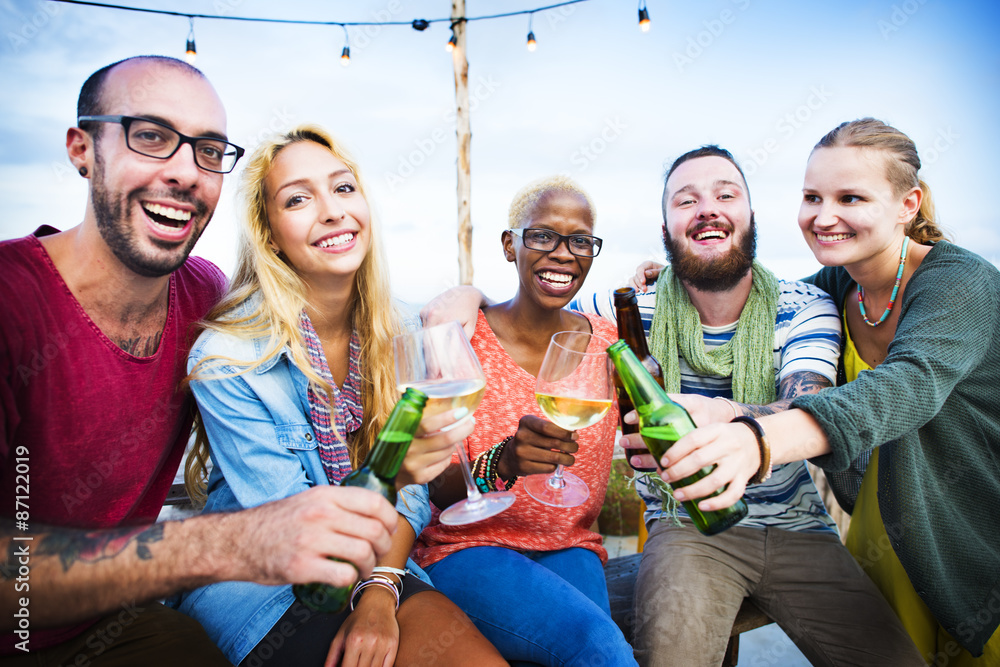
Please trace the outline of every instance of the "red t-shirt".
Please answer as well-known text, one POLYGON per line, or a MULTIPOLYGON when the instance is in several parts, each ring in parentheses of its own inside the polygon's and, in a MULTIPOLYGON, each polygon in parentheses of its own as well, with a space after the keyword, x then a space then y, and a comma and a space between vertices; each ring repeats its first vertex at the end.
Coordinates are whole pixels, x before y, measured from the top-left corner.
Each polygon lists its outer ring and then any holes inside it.
MULTIPOLYGON (((42 227, 31 236, 0 243, 0 433, 0 516, 21 520, 27 515, 28 531, 41 530, 44 525, 96 529, 153 523, 164 502, 190 434, 193 399, 178 386, 186 374, 186 358, 196 335, 192 327, 222 297, 226 277, 211 262, 192 257, 170 277, 168 312, 158 351, 151 357, 135 357, 123 351, 96 326, 72 294, 37 237, 57 232, 52 227, 42 227)), ((31 631, 29 647, 35 650, 66 641, 88 625, 31 631)), ((14 652, 15 634, 0 635, 0 653, 14 652)))

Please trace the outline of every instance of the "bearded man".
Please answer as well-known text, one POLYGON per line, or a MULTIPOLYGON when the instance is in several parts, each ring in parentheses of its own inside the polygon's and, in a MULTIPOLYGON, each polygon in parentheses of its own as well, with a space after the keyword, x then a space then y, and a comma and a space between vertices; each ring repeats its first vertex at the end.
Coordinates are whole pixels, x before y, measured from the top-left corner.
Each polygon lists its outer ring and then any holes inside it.
MULTIPOLYGON (((656 491, 657 475, 642 476, 636 486, 648 509, 644 518, 649 530, 635 587, 633 648, 639 665, 717 666, 722 662, 733 622, 746 596, 780 626, 814 665, 902 665, 920 657, 889 606, 843 545, 805 465, 802 461, 773 467, 769 477, 746 488, 747 517, 724 533, 709 537, 696 530, 682 507, 664 509, 665 490, 656 491), (670 516, 676 510, 680 524, 670 516)), ((666 176, 662 200, 664 243, 670 263, 651 289, 637 295, 652 354, 661 362, 667 391, 688 409, 698 425, 743 416, 752 418, 786 409, 793 398, 834 384, 842 335, 839 318, 830 297, 810 284, 780 281, 755 259, 756 227, 746 179, 730 152, 712 144, 686 153, 673 162, 666 176)), ((612 294, 580 299, 570 307, 615 318, 612 294)), ((634 467, 650 469, 658 463, 647 453, 630 457, 634 467)), ((639 434, 622 437, 626 450, 644 450, 639 434)))

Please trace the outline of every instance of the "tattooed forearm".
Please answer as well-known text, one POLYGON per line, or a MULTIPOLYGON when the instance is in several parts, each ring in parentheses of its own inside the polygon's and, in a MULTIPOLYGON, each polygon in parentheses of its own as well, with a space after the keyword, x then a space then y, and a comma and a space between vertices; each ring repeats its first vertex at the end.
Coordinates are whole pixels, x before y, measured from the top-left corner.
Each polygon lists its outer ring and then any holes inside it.
POLYGON ((136 543, 136 555, 143 560, 151 559, 153 555, 148 545, 163 540, 164 527, 162 523, 144 527, 92 532, 58 531, 39 536, 38 548, 35 553, 40 556, 58 556, 64 572, 69 570, 76 562, 91 563, 116 557, 127 549, 132 542, 136 543))
POLYGON ((758 405, 738 404, 743 414, 756 418, 778 413, 788 409, 793 399, 802 395, 815 393, 826 387, 832 386, 832 382, 820 374, 807 371, 801 371, 790 374, 781 381, 778 391, 778 400, 767 405, 758 405))
POLYGON ((817 373, 804 371, 789 374, 780 384, 778 395, 779 399, 787 399, 790 401, 796 397, 808 394, 817 393, 822 389, 834 385, 831 381, 825 377, 817 373))

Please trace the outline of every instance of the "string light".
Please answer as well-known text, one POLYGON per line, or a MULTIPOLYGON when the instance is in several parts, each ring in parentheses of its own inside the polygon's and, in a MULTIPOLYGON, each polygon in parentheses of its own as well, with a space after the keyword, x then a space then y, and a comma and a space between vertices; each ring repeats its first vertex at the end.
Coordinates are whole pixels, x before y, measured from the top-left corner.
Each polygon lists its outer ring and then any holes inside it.
MULTIPOLYGON (((265 23, 311 25, 339 25, 346 30, 347 26, 386 26, 407 25, 418 31, 424 31, 433 23, 441 23, 450 21, 454 27, 455 18, 423 19, 416 19, 404 21, 358 21, 352 22, 280 19, 257 17, 192 13, 137 7, 133 7, 90 0, 52 0, 61 3, 171 16, 188 17, 191 26, 186 47, 185 59, 192 64, 196 56, 193 22, 194 18, 265 23)), ((496 19, 529 14, 528 50, 534 51, 537 45, 531 26, 531 19, 534 13, 590 1, 588 0, 562 0, 564 1, 533 9, 471 17, 461 17, 456 19, 465 22, 496 19)), ((640 25, 645 32, 649 26, 649 17, 643 0, 639 11, 640 17, 640 25)), ((341 57, 342 64, 347 65, 350 57, 349 44, 345 44, 341 57)), ((452 30, 452 37, 446 45, 447 51, 452 51, 457 45, 457 38, 452 30)))
POLYGON ((446 51, 451 52, 456 48, 457 44, 457 37, 454 30, 454 23, 451 29, 451 36, 445 46, 446 51))
POLYGON ((193 66, 195 64, 197 55, 195 41, 193 17, 189 17, 189 24, 190 26, 186 44, 185 59, 187 63, 193 66))
POLYGON ((638 12, 639 20, 639 26, 642 32, 647 32, 650 30, 651 24, 649 13, 646 4, 646 0, 640 0, 638 12))
POLYGON ((345 67, 349 65, 350 59, 349 34, 345 25, 341 25, 344 31, 344 45, 341 56, 341 64, 345 67))

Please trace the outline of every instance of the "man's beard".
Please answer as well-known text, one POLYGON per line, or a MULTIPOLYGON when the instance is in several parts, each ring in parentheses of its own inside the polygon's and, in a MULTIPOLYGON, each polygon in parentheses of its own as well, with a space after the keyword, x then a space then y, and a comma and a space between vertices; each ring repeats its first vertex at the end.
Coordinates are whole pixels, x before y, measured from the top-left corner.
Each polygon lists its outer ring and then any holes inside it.
POLYGON ((124 198, 118 193, 111 193, 105 186, 103 176, 105 172, 103 160, 99 151, 95 150, 95 167, 92 179, 92 200, 98 229, 105 242, 120 262, 136 274, 146 277, 160 277, 168 275, 183 265, 208 222, 200 230, 195 227, 186 241, 181 246, 152 239, 152 242, 166 252, 153 256, 141 252, 128 213, 142 199, 166 198, 195 205, 194 218, 204 217, 208 211, 208 206, 190 195, 179 191, 170 191, 151 196, 148 190, 135 190, 124 198))
MULTIPOLYGON (((726 291, 736 286, 750 271, 755 256, 756 244, 756 227, 753 213, 751 213, 749 228, 725 255, 709 260, 703 259, 673 241, 664 227, 663 239, 668 259, 676 276, 689 285, 701 291, 714 292, 726 291)), ((720 226, 732 234, 736 233, 729 224, 720 226)), ((710 223, 701 227, 720 227, 719 223, 710 223)))

